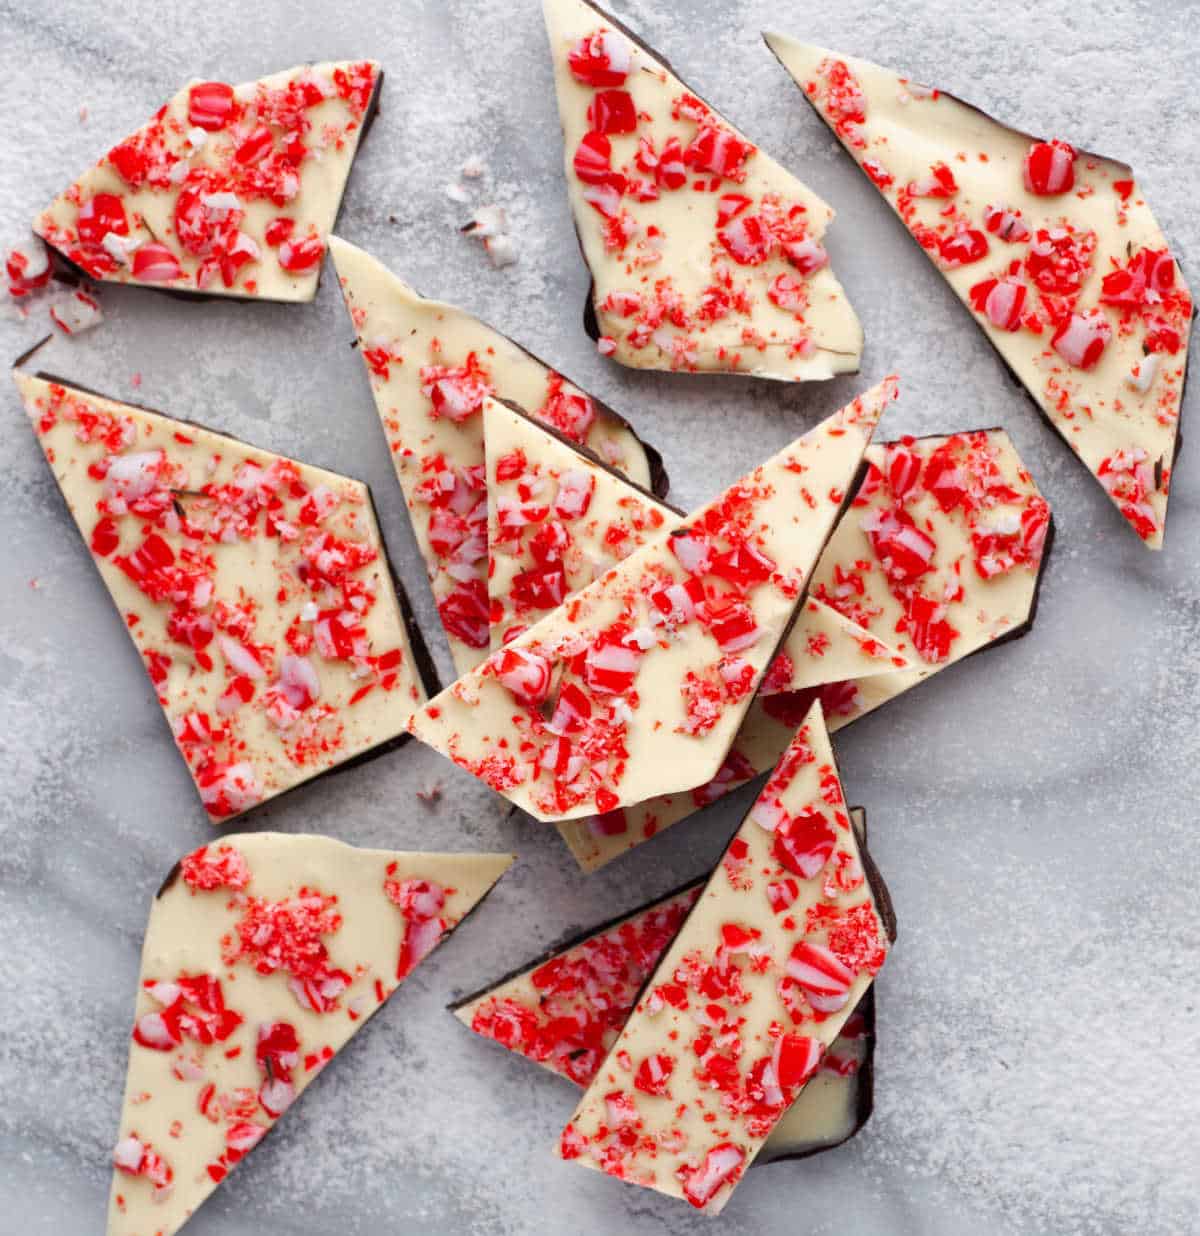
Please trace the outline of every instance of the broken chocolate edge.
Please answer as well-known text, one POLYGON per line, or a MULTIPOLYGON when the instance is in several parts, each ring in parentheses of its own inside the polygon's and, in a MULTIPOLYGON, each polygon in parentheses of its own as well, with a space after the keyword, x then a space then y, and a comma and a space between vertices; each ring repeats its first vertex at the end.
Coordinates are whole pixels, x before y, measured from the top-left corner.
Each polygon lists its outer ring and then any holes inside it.
MULTIPOLYGON (((863 1017, 866 1049, 856 1074, 857 1100, 854 1126, 845 1136, 835 1141, 815 1144, 791 1150, 781 1147, 766 1158, 762 1156, 772 1147, 770 1137, 750 1166, 765 1166, 774 1163, 805 1159, 843 1145, 857 1136, 873 1114, 874 1098, 874 1061, 877 1031, 875 986, 874 981, 856 1007, 856 1011, 863 1017)), ((865 808, 854 806, 848 808, 855 834, 861 849, 867 845, 868 816, 865 808), (861 826, 854 819, 854 812, 861 813, 861 826)), ((778 1124, 772 1135, 778 1132, 778 1124)))
MULTIPOLYGON (((661 453, 658 448, 641 437, 631 421, 559 369, 548 363, 530 349, 496 327, 462 308, 427 296, 421 290, 401 282, 420 301, 435 305, 444 305, 499 336, 523 355, 545 370, 573 386, 589 399, 597 412, 630 434, 645 455, 649 475, 651 496, 662 503, 669 490, 670 479, 661 453)), ((497 396, 492 396, 506 405, 527 415, 519 406, 497 396)), ((645 489, 618 469, 618 473, 622 478, 640 489, 645 489)), ((356 329, 353 347, 358 347, 359 339, 356 329)), ((552 428, 532 417, 541 428, 552 428)), ((573 448, 579 449, 578 445, 567 440, 573 448)), ((391 274, 390 268, 384 267, 391 274)))

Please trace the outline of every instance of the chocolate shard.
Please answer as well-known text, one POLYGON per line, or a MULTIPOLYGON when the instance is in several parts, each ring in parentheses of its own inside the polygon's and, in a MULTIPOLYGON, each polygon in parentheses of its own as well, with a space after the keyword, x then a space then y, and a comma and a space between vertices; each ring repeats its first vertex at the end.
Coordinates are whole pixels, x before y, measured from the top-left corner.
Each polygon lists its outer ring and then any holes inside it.
MULTIPOLYGON (((536 959, 449 1006, 459 1020, 475 1032, 581 1086, 589 1084, 686 913, 700 893, 706 881, 694 881, 642 907, 560 941, 536 959)), ((775 1128, 755 1163, 806 1157, 842 1144, 863 1127, 872 1112, 875 1014, 873 987, 830 1049, 819 1070, 775 1128)), ((850 817, 862 847, 867 822, 862 808, 851 808, 850 817)))
POLYGON ((565 146, 565 173, 577 238, 592 280, 583 325, 602 353, 630 367, 746 374, 789 381, 818 380, 857 370, 862 348, 862 328, 831 268, 821 240, 834 215, 830 207, 675 77, 668 64, 615 18, 587 0, 543 0, 565 146))
POLYGON ((888 931, 864 869, 819 705, 815 703, 665 954, 561 1136, 560 1157, 718 1213, 806 1084, 873 982, 889 951, 888 931), (625 1138, 622 1130, 637 1125, 638 1138, 625 1138))
POLYGON ((145 286, 175 295, 297 302, 312 301, 317 289, 327 237, 336 220, 356 152, 376 110, 384 73, 375 61, 326 62, 300 66, 236 86, 220 82, 193 82, 178 92, 155 117, 120 142, 35 218, 33 229, 71 267, 91 279, 145 286))
POLYGON ((867 472, 848 510, 835 529, 813 573, 807 594, 895 645, 911 666, 893 673, 768 694, 760 690, 715 780, 689 794, 661 795, 603 819, 570 821, 559 828, 580 865, 592 871, 771 768, 815 698, 820 698, 831 730, 838 730, 969 656, 1019 636, 1030 628, 1052 540, 1051 512, 1005 431, 994 429, 876 444, 867 449, 867 472))
POLYGON ((456 667, 461 675, 480 663, 490 646, 487 600, 482 405, 487 394, 511 401, 661 499, 669 483, 659 453, 636 436, 628 422, 499 332, 456 307, 422 297, 370 255, 334 236, 330 248, 388 443, 456 667))
POLYGON ((813 106, 930 257, 1039 410, 1105 490, 1121 515, 1151 550, 1162 546, 1173 461, 1177 453, 1193 301, 1168 243, 1126 164, 1014 129, 945 92, 918 85, 887 68, 769 33, 767 43, 813 106))
POLYGON ((471 914, 513 862, 513 855, 420 853, 357 849, 330 838, 266 833, 228 836, 181 859, 152 903, 143 946, 123 1108, 115 1147, 107 1229, 109 1236, 138 1236, 150 1230, 172 1236, 300 1097, 309 1084, 394 993, 415 968, 471 914))
MULTIPOLYGON (((553 821, 613 812, 659 793, 686 791, 716 776, 759 682, 793 623, 806 582, 843 507, 878 418, 897 393, 896 380, 887 379, 798 439, 657 541, 649 541, 501 648, 412 717, 412 732, 540 820, 553 821)), ((520 419, 500 409, 497 425, 520 426, 520 419)))
POLYGON ((213 820, 228 820, 312 779, 404 742, 407 714, 427 697, 428 657, 410 635, 406 605, 395 583, 367 487, 360 482, 250 446, 235 438, 83 390, 52 377, 17 370, 13 374, 31 423, 78 528, 140 654, 202 800, 213 820))

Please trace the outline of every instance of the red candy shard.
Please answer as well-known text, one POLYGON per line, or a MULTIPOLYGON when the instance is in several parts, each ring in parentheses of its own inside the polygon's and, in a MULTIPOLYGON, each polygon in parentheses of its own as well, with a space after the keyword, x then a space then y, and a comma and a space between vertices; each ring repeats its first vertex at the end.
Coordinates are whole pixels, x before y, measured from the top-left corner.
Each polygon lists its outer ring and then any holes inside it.
POLYGON ((1056 140, 1048 142, 1035 142, 1031 144, 1025 158, 1023 170, 1024 186, 1030 193, 1041 196, 1052 196, 1067 193, 1074 187, 1076 151, 1068 143, 1056 140))

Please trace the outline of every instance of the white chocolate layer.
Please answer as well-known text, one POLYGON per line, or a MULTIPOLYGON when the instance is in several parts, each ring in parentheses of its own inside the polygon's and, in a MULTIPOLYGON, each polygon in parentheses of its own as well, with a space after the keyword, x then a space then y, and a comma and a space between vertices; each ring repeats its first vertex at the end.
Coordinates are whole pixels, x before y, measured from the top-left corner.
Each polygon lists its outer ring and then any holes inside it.
POLYGON ((1058 149, 1000 123, 953 97, 915 84, 880 66, 772 34, 766 40, 812 104, 914 235, 1033 399, 1149 548, 1161 548, 1178 430, 1192 312, 1192 300, 1161 230, 1125 164, 1058 144, 1058 149), (1159 268, 1142 292, 1119 291, 1119 286, 1148 254, 1159 268), (1026 171, 1026 160, 1035 144, 1046 164, 1026 171), (1053 181, 1045 181, 1050 159, 1058 159, 1053 181))
POLYGON ((419 296, 373 257, 337 237, 330 237, 330 249, 368 373, 378 411, 459 674, 467 672, 484 659, 490 647, 486 583, 487 556, 482 403, 488 393, 512 402, 586 446, 641 486, 650 487, 654 481, 648 454, 629 426, 503 335, 458 308, 419 296))
POLYGON ((737 372, 784 380, 814 380, 857 371, 862 348, 862 329, 819 243, 834 215, 827 204, 687 90, 662 61, 621 32, 601 12, 583 0, 543 0, 564 141, 565 175, 577 232, 594 284, 592 295, 603 352, 630 367, 737 372), (571 69, 583 42, 592 38, 617 71, 606 76, 607 89, 598 89, 571 69), (624 115, 604 117, 614 102, 624 115))
POLYGON ((96 279, 193 292, 294 302, 310 301, 316 293, 327 236, 334 224, 371 101, 382 77, 378 63, 362 60, 301 66, 232 87, 195 81, 178 92, 152 120, 118 144, 38 216, 33 231, 96 279))
POLYGON ((217 433, 17 371, 14 377, 36 435, 114 603, 143 659, 182 755, 212 818, 227 819, 404 733, 407 714, 427 698, 365 484, 258 449, 217 433))
POLYGON ((147 925, 108 1218, 108 1236, 168 1236, 179 1229, 249 1149, 392 993, 407 974, 487 893, 514 860, 506 854, 426 854, 357 849, 326 837, 261 833, 230 836, 187 857, 155 898, 147 925), (240 926, 251 923, 257 946, 239 952, 240 926), (204 991, 179 989, 181 975, 204 984, 204 991), (304 982, 302 966, 318 973, 304 982))
MULTIPOLYGON (((662 539, 684 524, 687 517, 579 452, 526 417, 490 398, 483 406, 487 460, 489 560, 488 586, 493 650, 504 645, 506 632, 518 631, 555 609, 551 597, 568 598, 647 543, 662 539), (546 593, 546 606, 537 602, 546 593)), ((909 661, 897 650, 821 601, 810 600, 803 606, 760 690, 767 694, 909 668, 909 661)))
POLYGON ((698 902, 668 950, 562 1135, 559 1155, 718 1214, 780 1119, 810 1078, 885 961, 889 932, 865 874, 818 705, 814 704, 782 761, 731 842, 698 902))

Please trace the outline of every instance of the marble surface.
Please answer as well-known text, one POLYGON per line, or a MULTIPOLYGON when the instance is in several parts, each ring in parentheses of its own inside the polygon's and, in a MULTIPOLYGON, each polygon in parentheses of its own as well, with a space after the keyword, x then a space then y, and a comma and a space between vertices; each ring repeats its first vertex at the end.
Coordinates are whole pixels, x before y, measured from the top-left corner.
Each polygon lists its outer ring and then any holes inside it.
MULTIPOLYGON (((1192 1138, 1200 1116, 1196 806, 1200 788, 1200 453, 1187 448, 1178 465, 1165 553, 1148 554, 1007 378, 981 335, 757 38, 764 25, 897 65, 1027 127, 1129 160, 1194 283, 1200 244, 1193 161, 1195 5, 1055 0, 1034 23, 980 0, 804 5, 795 0, 633 0, 615 6, 711 100, 838 208, 828 248, 868 333, 862 376, 802 387, 627 373, 597 357, 578 325, 585 284, 566 208, 551 76, 534 0, 456 0, 344 6, 162 2, 28 4, 0 7, 0 240, 21 238, 33 211, 192 75, 238 80, 309 58, 376 55, 388 68, 381 115, 357 163, 339 229, 420 287, 492 320, 623 411, 664 449, 679 503, 699 502, 888 370, 903 374, 903 399, 884 421, 887 435, 1004 424, 1056 509, 1060 531, 1033 634, 943 675, 836 738, 850 796, 870 808, 875 852, 893 890, 903 934, 881 981, 877 1115, 856 1142, 815 1160, 754 1170, 719 1223, 729 1233, 991 1234, 1169 1235, 1193 1228, 1200 1197, 1192 1138), (499 273, 457 229, 468 213, 443 193, 465 159, 480 154, 491 168, 477 198, 507 207, 521 261, 499 273)), ((30 1236, 101 1231, 142 928, 151 893, 176 857, 212 835, 145 680, 11 392, 0 398, 6 441, 2 520, 0 807, 0 1228, 30 1236)), ((522 860, 478 915, 417 973, 190 1225, 190 1233, 685 1233, 698 1221, 685 1207, 559 1163, 549 1151, 573 1098, 561 1082, 472 1038, 443 1009, 448 999, 516 966, 570 927, 585 927, 702 872, 718 853, 747 798, 731 800, 590 878, 581 875, 551 830, 514 822, 488 792, 429 751, 415 746, 305 789, 254 817, 252 827, 325 832, 368 846, 518 849, 522 860), (444 797, 428 808, 415 792, 440 781, 444 797)), ((340 298, 328 276, 312 307, 180 303, 134 290, 103 290, 106 324, 76 341, 56 339, 46 364, 72 378, 369 480, 387 537, 432 642, 437 625, 340 298)), ((1 321, 0 354, 15 356, 38 338, 34 322, 1 321)))

